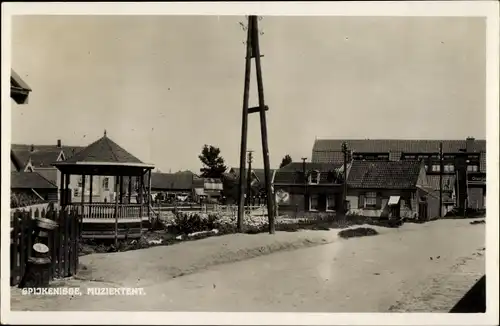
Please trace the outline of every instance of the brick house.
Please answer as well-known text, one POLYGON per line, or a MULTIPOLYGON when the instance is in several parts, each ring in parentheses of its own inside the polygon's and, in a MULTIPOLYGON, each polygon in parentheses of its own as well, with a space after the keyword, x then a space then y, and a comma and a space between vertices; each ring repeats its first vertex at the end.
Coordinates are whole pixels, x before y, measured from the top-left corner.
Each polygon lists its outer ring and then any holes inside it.
POLYGON ((333 212, 340 208, 343 188, 342 165, 327 163, 293 162, 275 171, 272 180, 273 186, 280 212, 300 212, 304 211, 315 212, 333 212))
POLYGON ((449 210, 452 202, 454 206, 471 206, 485 208, 486 184, 485 180, 486 170, 486 140, 477 139, 469 137, 464 140, 430 140, 398 139, 319 139, 315 141, 312 153, 312 161, 319 163, 343 163, 342 143, 346 142, 349 151, 348 160, 385 161, 418 160, 423 160, 428 179, 435 192, 439 192, 439 175, 443 173, 443 185, 445 196, 443 205, 445 210, 449 210), (439 150, 441 142, 443 147, 443 168, 441 172, 439 158, 439 150), (480 181, 468 183, 468 178, 476 178, 476 175, 481 175, 480 181))
POLYGON ((395 216, 426 219, 435 217, 439 215, 439 198, 435 196, 427 180, 424 161, 364 161, 354 160, 348 168, 347 187, 347 200, 350 214, 377 218, 395 216))

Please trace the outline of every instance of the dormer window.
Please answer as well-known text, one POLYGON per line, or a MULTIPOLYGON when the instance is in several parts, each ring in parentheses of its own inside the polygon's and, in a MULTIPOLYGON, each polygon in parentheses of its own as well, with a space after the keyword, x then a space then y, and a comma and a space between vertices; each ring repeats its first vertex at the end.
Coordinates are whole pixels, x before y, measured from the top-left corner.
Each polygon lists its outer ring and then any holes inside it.
POLYGON ((320 172, 316 170, 315 170, 311 172, 309 176, 309 184, 319 184, 320 176, 320 172))

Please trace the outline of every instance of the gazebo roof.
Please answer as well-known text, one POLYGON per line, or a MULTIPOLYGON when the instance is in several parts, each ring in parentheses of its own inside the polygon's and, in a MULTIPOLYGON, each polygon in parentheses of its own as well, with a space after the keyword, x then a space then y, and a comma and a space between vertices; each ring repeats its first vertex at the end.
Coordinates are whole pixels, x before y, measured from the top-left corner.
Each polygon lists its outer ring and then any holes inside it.
POLYGON ((64 161, 53 163, 57 168, 64 172, 91 172, 91 174, 112 175, 135 175, 137 170, 149 169, 153 169, 154 165, 144 163, 117 144, 108 137, 105 132, 103 137, 88 146, 68 159, 64 161))

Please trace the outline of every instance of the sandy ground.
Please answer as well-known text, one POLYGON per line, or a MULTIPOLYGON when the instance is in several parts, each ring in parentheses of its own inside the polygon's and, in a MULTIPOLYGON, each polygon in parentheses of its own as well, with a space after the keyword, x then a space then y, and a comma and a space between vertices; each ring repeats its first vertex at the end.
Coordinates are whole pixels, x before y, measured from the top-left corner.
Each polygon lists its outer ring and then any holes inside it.
MULTIPOLYGON (((205 262, 217 256, 215 248, 224 251, 221 239, 231 248, 231 243, 256 240, 240 240, 253 235, 214 238, 168 247, 160 247, 122 253, 88 256, 87 264, 100 267, 87 274, 96 281, 68 280, 66 286, 80 286, 85 294, 86 287, 133 286, 143 287, 145 296, 106 296, 44 297, 22 296, 19 289, 12 288, 11 310, 34 310, 71 311, 82 310, 107 311, 118 310, 141 311, 250 311, 347 312, 392 312, 404 311, 447 312, 485 271, 484 249, 485 245, 485 225, 469 225, 470 220, 441 220, 422 225, 406 224, 398 229, 378 229, 381 234, 377 236, 345 240, 336 238, 337 231, 317 231, 277 234, 277 236, 294 238, 308 234, 320 234, 328 244, 263 256, 234 263, 211 266, 205 262), (184 263, 175 262, 177 270, 168 268, 168 261, 173 259, 175 250, 184 263), (195 268, 188 267, 197 257, 208 257, 195 268), (183 263, 189 274, 181 275, 183 263), (230 237, 243 237, 236 241, 230 237), (108 270, 102 269, 107 264, 108 270)), ((244 248, 233 247, 218 257, 225 257, 244 248)))

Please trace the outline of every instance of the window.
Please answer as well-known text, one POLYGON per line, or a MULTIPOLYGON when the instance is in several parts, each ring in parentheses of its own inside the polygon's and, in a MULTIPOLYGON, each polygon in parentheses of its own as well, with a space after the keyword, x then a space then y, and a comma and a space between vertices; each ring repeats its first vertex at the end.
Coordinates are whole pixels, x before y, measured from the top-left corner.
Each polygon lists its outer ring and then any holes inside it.
POLYGON ((326 198, 326 210, 329 211, 334 211, 335 209, 336 202, 335 201, 335 196, 333 195, 327 195, 326 198))
POLYGON ((78 197, 80 196, 79 191, 80 193, 80 188, 78 187, 76 188, 74 188, 73 191, 73 196, 78 197))
POLYGON ((454 165, 450 163, 449 163, 445 165, 444 166, 444 172, 454 172, 454 165))
POLYGON ((109 179, 110 178, 106 177, 103 180, 103 189, 105 190, 109 190, 109 179))
POLYGON ((318 195, 311 195, 309 201, 309 210, 312 211, 317 211, 319 207, 319 199, 318 195))
POLYGON ((439 164, 436 164, 432 165, 432 172, 440 172, 440 166, 439 164))
POLYGON ((77 181, 78 187, 82 187, 83 182, 82 177, 81 175, 78 179, 78 183, 77 181))
POLYGON ((467 167, 467 171, 470 172, 478 172, 478 166, 476 165, 468 165, 467 167))
POLYGON ((377 193, 375 192, 367 192, 365 196, 365 207, 376 207, 377 201, 377 193))
POLYGON ((319 184, 320 176, 320 172, 318 171, 312 171, 309 177, 309 183, 312 184, 319 184))

